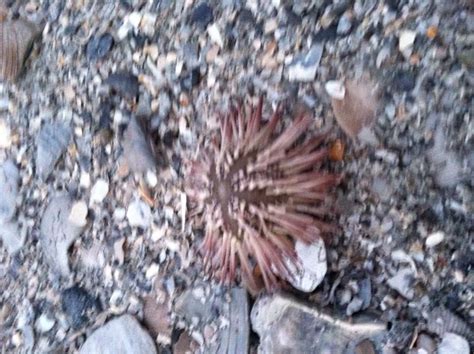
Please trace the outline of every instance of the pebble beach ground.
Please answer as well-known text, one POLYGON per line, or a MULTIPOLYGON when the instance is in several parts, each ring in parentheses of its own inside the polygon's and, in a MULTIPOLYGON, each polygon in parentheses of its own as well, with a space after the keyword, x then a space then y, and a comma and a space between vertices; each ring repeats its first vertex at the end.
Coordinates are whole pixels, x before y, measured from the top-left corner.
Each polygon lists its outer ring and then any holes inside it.
POLYGON ((474 177, 474 6, 472 1, 280 0, 148 0, 93 1, 36 0, 3 2, 8 22, 21 17, 37 25, 40 33, 17 81, 0 83, 0 353, 7 353, 246 353, 470 353, 473 347, 474 177), (279 104, 286 106, 285 122, 292 121, 292 112, 302 107, 314 116, 314 130, 329 129, 330 169, 345 175, 335 194, 337 232, 325 244, 325 259, 316 265, 310 252, 307 273, 315 272, 316 290, 290 288, 281 293, 252 296, 240 287, 223 288, 204 273, 197 249, 203 231, 193 226, 184 185, 187 160, 195 156, 199 141, 215 127, 216 112, 226 110, 233 98, 242 97, 255 104, 262 95, 265 99, 265 117, 279 104), (346 99, 364 96, 367 107, 357 104, 349 116, 337 107, 338 83, 345 86, 346 99), (350 122, 364 109, 373 106, 376 114, 352 135, 350 122), (365 83, 351 88, 351 82, 365 83))

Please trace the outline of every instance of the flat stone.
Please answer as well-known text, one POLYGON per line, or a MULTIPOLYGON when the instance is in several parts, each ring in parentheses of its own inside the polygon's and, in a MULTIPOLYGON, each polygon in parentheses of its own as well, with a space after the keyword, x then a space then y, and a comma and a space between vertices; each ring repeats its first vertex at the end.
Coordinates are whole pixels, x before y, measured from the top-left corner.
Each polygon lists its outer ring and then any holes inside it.
POLYGON ((78 353, 85 354, 95 353, 108 354, 153 354, 157 353, 153 340, 148 333, 144 330, 133 316, 127 314, 111 320, 95 331, 89 336, 78 353))
POLYGON ((123 146, 123 152, 129 168, 135 173, 144 173, 150 170, 154 170, 156 165, 152 150, 149 142, 146 138, 143 130, 136 119, 137 118, 132 118, 127 128, 124 133, 123 146))
POLYGON ((353 323, 344 321, 326 314, 286 296, 277 294, 258 299, 251 310, 251 320, 252 328, 260 337, 259 353, 352 353, 355 347, 362 339, 370 339, 379 350, 381 350, 383 338, 386 334, 386 325, 371 319, 362 323, 353 323))
POLYGON ((16 208, 16 199, 18 194, 19 174, 18 168, 16 166, 11 160, 6 160, 0 167, 0 225, 9 221, 14 217, 16 208))
POLYGON ((311 48, 306 54, 301 54, 295 57, 292 63, 288 69, 288 76, 290 81, 294 81, 309 82, 315 79, 317 69, 318 69, 324 48, 322 44, 314 44, 311 48))
POLYGON ((36 172, 42 180, 46 180, 53 170, 55 165, 66 149, 71 139, 71 128, 66 123, 58 122, 53 123, 48 123, 44 125, 37 137, 36 142, 37 147, 36 164, 36 172))
POLYGON ((69 247, 80 234, 83 228, 70 222, 69 218, 73 202, 71 198, 66 193, 53 198, 46 209, 41 220, 40 233, 40 244, 46 261, 52 270, 56 273, 63 276, 68 276, 70 272, 68 254, 69 247))

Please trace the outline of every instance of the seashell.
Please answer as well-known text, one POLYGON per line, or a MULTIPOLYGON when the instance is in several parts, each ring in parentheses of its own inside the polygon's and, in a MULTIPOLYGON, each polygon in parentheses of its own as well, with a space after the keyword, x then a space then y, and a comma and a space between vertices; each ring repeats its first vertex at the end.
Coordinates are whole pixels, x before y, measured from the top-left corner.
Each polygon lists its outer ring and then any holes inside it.
POLYGON ((346 134, 353 138, 357 137, 364 128, 369 127, 374 123, 378 106, 378 94, 374 86, 367 80, 360 80, 358 81, 347 81, 343 83, 339 81, 329 81, 326 85, 326 90, 332 99, 331 101, 334 113, 338 124, 346 134))
POLYGON ((472 341, 474 338, 474 332, 464 320, 444 307, 436 307, 429 313, 427 321, 427 330, 440 336, 447 332, 451 332, 465 337, 472 341))
POLYGON ((31 49, 33 42, 39 31, 36 25, 26 20, 20 19, 0 22, 0 79, 14 81, 21 72, 25 61, 31 49))

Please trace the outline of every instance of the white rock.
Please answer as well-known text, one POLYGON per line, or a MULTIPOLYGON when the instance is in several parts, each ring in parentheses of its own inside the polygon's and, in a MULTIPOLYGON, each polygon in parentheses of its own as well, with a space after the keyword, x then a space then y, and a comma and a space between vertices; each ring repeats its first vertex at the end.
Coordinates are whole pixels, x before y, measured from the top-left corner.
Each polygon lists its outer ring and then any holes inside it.
POLYGON ((345 87, 343 82, 338 80, 329 80, 325 85, 326 92, 333 98, 340 100, 342 100, 345 96, 345 87))
POLYGON ((156 350, 154 342, 148 333, 143 329, 135 318, 130 315, 123 315, 108 322, 90 335, 84 343, 79 352, 81 354, 89 354, 93 353, 110 354, 124 353, 131 354, 155 354, 156 350))
POLYGON ((107 181, 103 179, 98 179, 92 188, 91 192, 90 201, 92 203, 101 203, 108 193, 109 189, 109 185, 107 181))
POLYGON ((117 36, 120 41, 124 39, 128 36, 128 34, 133 27, 129 22, 125 21, 124 22, 119 28, 117 32, 117 36))
POLYGON ((45 333, 49 331, 53 328, 55 324, 55 320, 50 318, 47 315, 43 314, 36 320, 35 324, 35 328, 40 332, 45 333))
POLYGON ((138 12, 134 12, 130 13, 127 19, 128 23, 135 29, 138 29, 141 21, 142 19, 142 15, 138 12))
POLYGON ((4 224, 0 224, 0 240, 2 240, 3 245, 7 250, 8 254, 13 254, 20 250, 24 244, 25 240, 22 236, 19 228, 17 222, 8 222, 4 224))
POLYGON ((90 174, 86 172, 81 172, 80 178, 80 182, 79 182, 81 187, 86 188, 86 189, 89 188, 91 183, 90 174))
POLYGON ((146 175, 145 176, 147 184, 149 187, 154 188, 156 187, 158 183, 158 179, 155 173, 151 171, 147 171, 146 175))
POLYGON ((411 54, 411 50, 415 40, 416 36, 416 32, 414 31, 409 30, 405 30, 401 32, 399 39, 399 49, 404 55, 407 54, 411 54))
POLYGON ((323 240, 320 239, 311 245, 307 245, 302 242, 297 241, 295 245, 295 249, 297 256, 301 263, 298 269, 289 261, 287 262, 289 267, 293 269, 293 278, 288 281, 297 289, 304 292, 312 292, 321 282, 326 274, 327 268, 326 252, 323 240))
POLYGON ((0 148, 8 149, 11 145, 11 129, 3 119, 1 120, 0 121, 0 148))
POLYGON ((72 224, 81 227, 85 226, 87 223, 87 219, 88 209, 87 204, 83 201, 79 201, 74 203, 71 209, 68 219, 72 224))
POLYGON ((470 354, 470 347, 468 341, 463 337, 453 333, 448 332, 443 335, 442 340, 438 347, 438 354, 470 354))
POLYGON ((208 27, 208 33, 211 40, 215 43, 221 48, 223 48, 224 44, 220 31, 216 24, 214 23, 208 27))
POLYGON ((388 279, 387 283, 390 287, 398 292, 403 296, 409 300, 413 298, 414 294, 414 289, 411 287, 412 281, 414 278, 414 271, 410 268, 401 268, 392 278, 388 279))
POLYGON ((157 19, 157 15, 149 12, 146 12, 142 17, 141 21, 140 26, 143 32, 148 35, 151 36, 154 34, 156 21, 157 19))
POLYGON ((317 44, 312 46, 310 50, 305 54, 297 55, 288 69, 288 77, 290 81, 294 81, 309 82, 315 79, 316 73, 322 56, 323 50, 323 45, 317 44))
POLYGON ((147 204, 140 200, 136 200, 129 204, 126 215, 129 222, 130 226, 137 227, 147 228, 150 224, 151 218, 151 209, 147 204))
POLYGON ((442 231, 438 231, 431 234, 426 238, 425 243, 426 247, 430 248, 436 246, 442 242, 444 241, 445 235, 442 231))

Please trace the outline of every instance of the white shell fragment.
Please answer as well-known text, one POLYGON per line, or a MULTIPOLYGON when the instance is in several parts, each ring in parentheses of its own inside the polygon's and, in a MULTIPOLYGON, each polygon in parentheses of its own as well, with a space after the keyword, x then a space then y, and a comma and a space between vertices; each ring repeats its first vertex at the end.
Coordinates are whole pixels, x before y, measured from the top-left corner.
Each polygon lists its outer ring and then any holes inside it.
POLYGON ((325 85, 326 92, 333 98, 335 99, 342 100, 345 96, 345 87, 343 82, 338 80, 329 80, 325 85))
POLYGON ((409 30, 405 30, 401 32, 399 39, 399 50, 403 53, 404 53, 408 50, 412 50, 411 49, 414 43, 416 36, 416 32, 414 31, 409 30))
MULTIPOLYGON (((322 239, 318 239, 314 244, 307 245, 302 242, 298 241, 295 244, 295 250, 300 263, 299 268, 295 268, 293 274, 293 279, 289 279, 289 282, 297 289, 304 292, 313 292, 323 279, 327 271, 327 267, 326 252, 324 242, 322 239)), ((288 262, 289 266, 294 266, 293 263, 288 262)))

